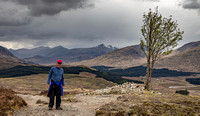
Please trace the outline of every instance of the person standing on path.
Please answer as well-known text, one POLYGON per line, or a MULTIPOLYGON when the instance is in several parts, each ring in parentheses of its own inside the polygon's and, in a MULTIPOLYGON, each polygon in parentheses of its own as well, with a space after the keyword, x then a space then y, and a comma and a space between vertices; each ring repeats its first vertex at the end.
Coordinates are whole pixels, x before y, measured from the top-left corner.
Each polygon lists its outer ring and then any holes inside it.
POLYGON ((56 109, 58 110, 62 110, 61 106, 60 108, 61 100, 61 96, 63 96, 63 88, 65 88, 64 75, 64 71, 62 67, 61 68, 62 62, 62 60, 58 59, 56 63, 56 66, 51 67, 50 71, 49 72, 47 83, 48 92, 47 95, 50 99, 49 102, 49 110, 52 110, 54 103, 54 98, 56 95, 56 109), (50 81, 51 79, 51 83, 50 85, 50 81))

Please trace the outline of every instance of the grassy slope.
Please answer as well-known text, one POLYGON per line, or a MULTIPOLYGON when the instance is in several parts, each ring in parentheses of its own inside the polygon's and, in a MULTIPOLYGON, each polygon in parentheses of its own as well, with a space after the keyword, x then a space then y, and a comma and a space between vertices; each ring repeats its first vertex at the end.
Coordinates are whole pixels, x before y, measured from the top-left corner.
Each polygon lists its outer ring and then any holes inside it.
POLYGON ((144 91, 144 94, 136 93, 125 95, 118 97, 117 101, 109 103, 103 106, 96 111, 96 116, 105 116, 109 115, 116 116, 139 116, 137 115, 146 116, 161 116, 159 115, 166 116, 181 116, 185 115, 190 116, 195 116, 200 114, 200 97, 191 96, 187 96, 176 94, 161 94, 144 91))
MULTIPOLYGON (((48 74, 33 74, 35 75, 23 76, 11 78, 0 78, 0 86, 11 88, 17 91, 25 91, 23 92, 35 91, 36 93, 42 91, 47 90, 47 88, 46 87, 48 74)), ((66 90, 82 88, 89 89, 97 89, 104 88, 108 86, 112 86, 116 85, 115 83, 108 81, 104 80, 106 79, 101 78, 83 77, 76 74, 64 74, 65 82, 66 86, 66 90)))

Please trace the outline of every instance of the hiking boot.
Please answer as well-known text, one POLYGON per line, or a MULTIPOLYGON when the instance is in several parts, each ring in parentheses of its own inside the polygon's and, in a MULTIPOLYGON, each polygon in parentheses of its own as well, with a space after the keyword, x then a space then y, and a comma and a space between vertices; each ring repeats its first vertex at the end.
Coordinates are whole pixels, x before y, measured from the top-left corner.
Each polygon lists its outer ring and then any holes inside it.
POLYGON ((61 107, 59 107, 55 109, 59 110, 63 110, 62 109, 61 107))
POLYGON ((53 110, 53 108, 51 107, 49 107, 49 110, 53 110))

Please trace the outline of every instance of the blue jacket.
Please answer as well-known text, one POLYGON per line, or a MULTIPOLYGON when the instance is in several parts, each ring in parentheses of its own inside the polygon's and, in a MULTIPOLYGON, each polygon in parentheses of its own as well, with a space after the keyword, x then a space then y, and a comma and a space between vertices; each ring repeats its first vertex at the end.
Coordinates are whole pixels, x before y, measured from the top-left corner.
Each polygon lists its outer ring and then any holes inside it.
POLYGON ((62 86, 65 86, 64 79, 64 71, 62 67, 60 69, 56 66, 55 66, 51 68, 49 72, 47 83, 48 84, 50 84, 50 80, 51 78, 54 82, 58 82, 59 83, 63 77, 62 84, 62 86))

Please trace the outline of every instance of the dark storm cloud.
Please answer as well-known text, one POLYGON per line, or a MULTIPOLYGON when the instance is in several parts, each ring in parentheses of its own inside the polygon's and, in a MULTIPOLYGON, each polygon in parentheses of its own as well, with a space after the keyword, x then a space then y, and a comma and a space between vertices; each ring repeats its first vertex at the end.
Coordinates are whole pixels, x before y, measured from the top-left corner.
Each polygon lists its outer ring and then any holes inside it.
POLYGON ((12 0, 10 1, 14 1, 22 5, 28 6, 26 7, 30 10, 30 14, 33 16, 49 15, 53 15, 58 14, 62 11, 65 11, 74 9, 90 7, 93 7, 93 4, 88 0, 12 0))
MULTIPOLYGON (((64 36, 64 34, 59 32, 56 32, 52 31, 48 32, 49 28, 43 28, 43 30, 38 29, 38 26, 41 26, 36 23, 36 26, 31 22, 37 18, 33 16, 49 15, 53 15, 58 14, 62 11, 66 11, 73 10, 81 8, 91 7, 95 6, 89 1, 91 0, 0 0, 0 41, 11 41, 17 39, 23 38, 32 39, 38 39, 38 40, 42 39, 59 38, 64 36)), ((41 25, 43 25, 49 17, 44 16, 39 18, 40 21, 44 23, 41 25)), ((51 30, 54 27, 50 27, 51 30)))
POLYGON ((200 0, 185 0, 183 3, 183 8, 188 9, 200 9, 200 0))
POLYGON ((31 19, 30 17, 18 17, 6 16, 0 15, 0 26, 19 26, 26 25, 30 23, 31 19))
POLYGON ((30 23, 31 19, 31 18, 32 17, 28 16, 27 11, 23 6, 17 5, 13 3, 0 1, 0 26, 17 26, 26 25, 30 23))
POLYGON ((5 20, 4 19, 0 17, 0 26, 19 26, 29 24, 30 20, 31 19, 17 20, 13 19, 5 20))

